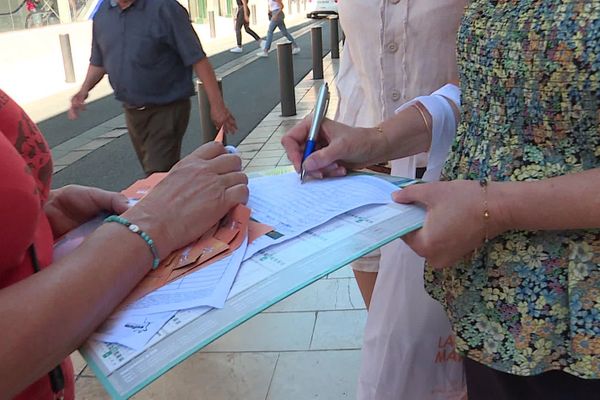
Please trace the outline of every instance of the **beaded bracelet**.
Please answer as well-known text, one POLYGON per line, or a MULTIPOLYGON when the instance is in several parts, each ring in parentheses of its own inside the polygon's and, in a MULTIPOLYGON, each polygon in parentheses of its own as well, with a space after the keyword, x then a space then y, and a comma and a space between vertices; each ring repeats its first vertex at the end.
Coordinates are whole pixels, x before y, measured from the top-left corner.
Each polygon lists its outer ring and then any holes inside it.
POLYGON ((147 233, 140 229, 138 225, 132 223, 126 219, 120 216, 115 215, 111 215, 104 220, 105 223, 115 222, 124 226, 129 229, 129 231, 138 235, 146 242, 149 247, 153 257, 152 269, 156 269, 160 263, 160 259, 154 242, 147 233))

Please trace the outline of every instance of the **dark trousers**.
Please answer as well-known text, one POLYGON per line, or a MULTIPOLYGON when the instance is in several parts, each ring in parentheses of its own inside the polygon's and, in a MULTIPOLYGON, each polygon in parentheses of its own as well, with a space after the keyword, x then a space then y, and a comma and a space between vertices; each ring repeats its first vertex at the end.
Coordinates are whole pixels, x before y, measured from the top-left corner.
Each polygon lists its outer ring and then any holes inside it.
POLYGON ((165 105, 136 108, 125 107, 125 115, 130 138, 145 173, 149 175, 155 172, 168 172, 173 165, 179 161, 180 157, 182 140, 188 125, 191 105, 190 99, 185 99, 165 105))
MULTIPOLYGON (((249 23, 245 22, 244 16, 244 12, 243 7, 239 7, 237 12, 235 29, 236 33, 236 38, 238 47, 241 47, 242 43, 241 31, 242 25, 246 32, 250 35, 257 41, 261 40, 260 39, 259 35, 255 32, 249 27, 249 23)), ((250 12, 248 9, 248 16, 250 16, 250 12)))
POLYGON ((600 398, 600 380, 582 379, 561 371, 551 371, 533 376, 519 376, 501 372, 469 359, 465 358, 465 370, 468 394, 468 400, 588 400, 600 398))

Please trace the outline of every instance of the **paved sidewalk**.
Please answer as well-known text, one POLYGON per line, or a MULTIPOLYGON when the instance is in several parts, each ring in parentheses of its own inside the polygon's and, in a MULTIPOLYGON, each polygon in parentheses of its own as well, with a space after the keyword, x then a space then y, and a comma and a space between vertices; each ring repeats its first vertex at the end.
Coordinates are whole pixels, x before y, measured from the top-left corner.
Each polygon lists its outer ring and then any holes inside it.
MULTIPOLYGON (((363 329, 366 318, 366 310, 352 273, 348 267, 344 267, 263 312, 180 364, 137 395, 135 399, 257 400, 354 399, 357 380, 363 329)), ((247 172, 290 165, 280 144, 280 137, 292 126, 312 110, 318 89, 323 81, 313 81, 311 73, 296 87, 297 117, 281 117, 279 105, 258 125, 238 147, 247 172)), ((78 399, 104 399, 108 397, 80 356, 75 353, 77 379, 76 386, 78 399)), ((336 111, 337 95, 334 83, 338 64, 327 55, 324 60, 325 79, 332 87, 330 113, 336 111)))

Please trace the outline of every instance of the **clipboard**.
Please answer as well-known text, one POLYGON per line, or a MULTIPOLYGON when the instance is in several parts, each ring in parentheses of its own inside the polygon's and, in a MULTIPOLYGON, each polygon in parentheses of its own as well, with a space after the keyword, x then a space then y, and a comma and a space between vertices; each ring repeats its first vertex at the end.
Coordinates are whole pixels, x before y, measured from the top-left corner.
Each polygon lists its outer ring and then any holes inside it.
MULTIPOLYGON (((418 206, 401 206, 394 203, 380 206, 369 206, 341 215, 323 225, 300 236, 256 254, 246 262, 250 261, 255 257, 264 257, 277 255, 277 246, 293 246, 295 240, 304 240, 316 235, 327 235, 328 230, 336 239, 326 248, 316 248, 311 252, 303 252, 299 259, 230 297, 222 309, 213 309, 195 317, 180 318, 182 325, 172 332, 168 332, 141 352, 125 354, 123 346, 106 344, 99 348, 97 342, 88 341, 79 350, 102 385, 113 399, 125 399, 131 397, 175 366, 223 335, 273 305, 314 282, 382 246, 422 226, 426 212, 418 206), (352 227, 346 236, 340 234, 340 229, 347 225, 352 227), (126 360, 114 369, 109 361, 126 360)), ((386 180, 401 188, 419 182, 415 180, 373 173, 367 173, 386 180)), ((252 177, 280 174, 290 172, 290 168, 278 168, 252 177)))

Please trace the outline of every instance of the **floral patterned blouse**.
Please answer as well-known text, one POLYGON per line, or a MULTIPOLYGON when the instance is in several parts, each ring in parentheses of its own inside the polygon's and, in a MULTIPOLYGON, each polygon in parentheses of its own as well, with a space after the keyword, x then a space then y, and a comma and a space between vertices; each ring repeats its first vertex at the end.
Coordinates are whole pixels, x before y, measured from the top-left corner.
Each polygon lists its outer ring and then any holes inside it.
MULTIPOLYGON (((502 181, 538 180, 600 167, 600 0, 473 0, 468 6, 459 32, 458 53, 463 99, 463 119, 444 173, 445 180, 460 179, 502 181)), ((518 375, 534 375, 550 370, 562 370, 583 378, 600 378, 600 230, 537 232, 511 231, 490 241, 468 261, 446 270, 426 270, 427 290, 446 307, 457 335, 457 348, 470 358, 496 369, 518 375)))

